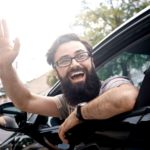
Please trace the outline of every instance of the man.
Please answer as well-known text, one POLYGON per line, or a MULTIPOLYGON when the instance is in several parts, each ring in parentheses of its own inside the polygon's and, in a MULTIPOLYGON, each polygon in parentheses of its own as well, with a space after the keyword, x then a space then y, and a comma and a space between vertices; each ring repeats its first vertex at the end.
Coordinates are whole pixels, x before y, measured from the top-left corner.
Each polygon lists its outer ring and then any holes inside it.
POLYGON ((3 84, 8 95, 15 105, 24 111, 50 116, 59 117, 65 120, 60 127, 59 135, 63 142, 67 143, 68 142, 65 138, 65 134, 68 130, 81 122, 81 120, 96 119, 106 119, 121 113, 132 110, 134 106, 138 92, 137 90, 127 79, 119 77, 108 79, 106 82, 102 83, 98 80, 95 69, 91 52, 92 48, 87 42, 81 40, 74 34, 67 34, 60 37, 56 40, 48 52, 47 57, 48 63, 52 65, 56 72, 61 82, 63 94, 52 97, 41 96, 34 94, 27 90, 18 78, 17 75, 12 66, 12 64, 19 52, 20 44, 18 39, 15 40, 14 45, 10 45, 8 31, 7 26, 5 20, 1 20, 0 23, 0 75, 3 84))

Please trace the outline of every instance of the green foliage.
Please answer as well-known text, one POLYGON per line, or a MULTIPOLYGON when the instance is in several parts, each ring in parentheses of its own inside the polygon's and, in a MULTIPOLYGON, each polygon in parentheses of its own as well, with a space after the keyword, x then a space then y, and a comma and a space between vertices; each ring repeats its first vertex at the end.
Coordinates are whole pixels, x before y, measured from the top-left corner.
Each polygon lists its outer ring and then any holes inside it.
POLYGON ((97 73, 100 78, 100 79, 104 80, 111 76, 117 75, 126 76, 130 78, 131 74, 131 72, 133 69, 142 70, 142 73, 150 64, 150 57, 149 55, 145 55, 129 53, 126 52, 124 53, 118 57, 114 59, 110 62, 103 66, 104 67, 100 69, 97 73))
MULTIPOLYGON (((81 13, 77 16, 74 24, 74 28, 75 27, 81 26, 84 31, 82 36, 87 38, 91 43, 93 45, 97 44, 100 41, 107 35, 117 27, 140 11, 146 7, 150 4, 150 0, 101 0, 97 6, 93 7, 90 0, 82 0, 83 9, 81 13)), ((120 57, 111 61, 110 63, 105 65, 98 73, 98 74, 102 80, 114 75, 122 75, 130 77, 130 71, 131 68, 135 68, 142 67, 147 58, 146 56, 138 55, 134 55, 126 53, 120 57)))
POLYGON ((83 34, 86 37, 88 37, 88 40, 91 41, 92 45, 94 45, 96 44, 113 30, 128 19, 141 10, 150 4, 150 0, 107 0, 103 1, 93 8, 88 1, 89 0, 82 0, 83 9, 81 13, 77 16, 75 21, 74 26, 78 26, 82 27, 84 31, 83 34))
POLYGON ((53 70, 51 70, 48 75, 47 79, 47 83, 49 86, 53 86, 58 80, 55 74, 55 71, 53 70))

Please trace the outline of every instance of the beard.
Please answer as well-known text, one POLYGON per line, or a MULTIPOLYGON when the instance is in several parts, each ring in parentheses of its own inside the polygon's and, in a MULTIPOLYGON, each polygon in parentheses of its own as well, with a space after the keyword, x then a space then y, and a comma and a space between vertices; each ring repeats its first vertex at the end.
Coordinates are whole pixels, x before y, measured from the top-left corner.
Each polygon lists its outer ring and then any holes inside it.
MULTIPOLYGON (((86 75, 86 77, 85 81, 83 81, 76 83, 72 83, 69 78, 69 77, 60 78, 62 89, 63 92, 68 104, 72 106, 75 106, 80 103, 84 102, 88 102, 95 98, 99 95, 101 84, 101 83, 97 75, 94 67, 93 66, 89 72, 86 68, 77 67, 72 70, 77 71, 83 70, 86 75)), ((70 72, 72 71, 71 69, 70 72)))

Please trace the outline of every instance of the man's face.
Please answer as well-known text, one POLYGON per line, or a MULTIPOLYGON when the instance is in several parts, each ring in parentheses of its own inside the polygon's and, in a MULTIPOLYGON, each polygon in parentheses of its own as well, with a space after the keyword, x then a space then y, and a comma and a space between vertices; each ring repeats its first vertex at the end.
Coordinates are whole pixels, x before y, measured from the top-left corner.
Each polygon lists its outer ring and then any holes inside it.
MULTIPOLYGON (((72 83, 76 83, 85 81, 86 77, 86 76, 85 72, 70 71, 73 70, 75 68, 79 67, 83 68, 87 68, 88 72, 92 67, 92 65, 94 65, 90 57, 84 61, 80 62, 78 62, 74 59, 72 59, 72 63, 68 66, 64 67, 56 67, 57 75, 58 73, 59 78, 63 79, 64 77, 68 77, 69 79, 72 83)), ((63 44, 59 46, 55 54, 54 58, 55 62, 56 62, 62 58, 67 57, 67 56, 74 57, 78 54, 84 52, 88 52, 84 45, 81 42, 77 41, 72 41, 63 44)))
POLYGON ((84 58, 87 56, 79 54, 87 54, 88 50, 86 48, 81 42, 77 41, 72 41, 63 44, 59 46, 55 54, 54 58, 55 62, 59 62, 59 65, 55 67, 59 78, 61 82, 64 94, 69 100, 69 102, 71 105, 75 105, 79 103, 84 101, 88 101, 96 97, 99 93, 99 80, 96 74, 92 58, 90 56, 85 59, 84 58), (78 61, 74 59, 72 59, 72 61, 68 66, 68 63, 64 63, 67 57, 75 58, 73 57, 77 58, 75 57, 80 56, 78 58, 79 60, 83 58, 83 60, 84 61, 78 61), (58 66, 62 64, 67 64, 67 66, 60 67, 58 66))

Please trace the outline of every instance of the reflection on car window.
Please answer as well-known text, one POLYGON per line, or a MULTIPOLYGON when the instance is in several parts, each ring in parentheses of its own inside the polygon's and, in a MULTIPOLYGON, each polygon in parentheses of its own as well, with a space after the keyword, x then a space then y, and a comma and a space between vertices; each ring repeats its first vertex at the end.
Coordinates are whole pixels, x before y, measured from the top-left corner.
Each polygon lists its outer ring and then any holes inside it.
POLYGON ((112 60, 105 64, 102 68, 97 71, 97 73, 101 80, 104 80, 108 78, 109 77, 116 75, 126 76, 130 78, 136 86, 140 86, 141 83, 143 79, 144 75, 144 71, 149 67, 150 67, 150 56, 149 52, 147 53, 143 51, 127 51, 120 54, 120 55, 116 57, 112 60))

